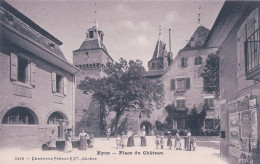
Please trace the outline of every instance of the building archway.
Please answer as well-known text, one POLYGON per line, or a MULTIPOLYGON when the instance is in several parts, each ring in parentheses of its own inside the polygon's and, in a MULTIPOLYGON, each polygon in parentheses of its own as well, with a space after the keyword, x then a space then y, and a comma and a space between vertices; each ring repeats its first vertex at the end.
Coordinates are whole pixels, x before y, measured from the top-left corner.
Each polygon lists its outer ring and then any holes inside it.
POLYGON ((143 121, 140 125, 140 130, 142 131, 144 128, 147 136, 153 135, 152 134, 152 124, 151 123, 147 121, 143 121))
POLYGON ((58 125, 58 137, 60 138, 64 138, 65 136, 65 131, 67 127, 68 123, 68 120, 65 114, 61 112, 57 111, 56 111, 51 114, 50 115, 47 121, 47 124, 54 125, 58 125))
POLYGON ((37 115, 30 109, 26 107, 17 106, 17 107, 12 108, 7 111, 4 116, 2 120, 2 124, 25 124, 32 125, 39 124, 39 121, 37 115))

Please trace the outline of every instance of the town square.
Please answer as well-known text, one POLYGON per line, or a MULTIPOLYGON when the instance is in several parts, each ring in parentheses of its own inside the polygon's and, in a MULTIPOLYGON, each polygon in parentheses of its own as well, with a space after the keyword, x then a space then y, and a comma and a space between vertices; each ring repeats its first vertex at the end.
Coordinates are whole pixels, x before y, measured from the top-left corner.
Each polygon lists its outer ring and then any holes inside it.
POLYGON ((130 0, 122 1, 54 0, 34 1, 0 0, 0 153, 0 163, 145 163, 154 164, 159 163, 202 164, 206 163, 227 164, 260 164, 260 45, 260 1, 234 1, 230 0, 210 1, 189 0, 181 1, 144 1, 130 0))

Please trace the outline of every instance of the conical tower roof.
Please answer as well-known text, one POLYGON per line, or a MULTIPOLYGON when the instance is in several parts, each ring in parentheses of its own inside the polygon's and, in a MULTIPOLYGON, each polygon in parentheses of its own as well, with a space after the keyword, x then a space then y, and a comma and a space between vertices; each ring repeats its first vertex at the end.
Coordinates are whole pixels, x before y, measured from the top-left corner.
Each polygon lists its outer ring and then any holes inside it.
POLYGON ((162 41, 159 39, 158 39, 153 55, 152 60, 155 59, 159 58, 163 58, 165 53, 167 53, 166 46, 166 44, 162 41))
POLYGON ((200 26, 199 25, 193 34, 190 39, 185 46, 184 49, 189 48, 198 48, 202 47, 210 31, 210 30, 205 27, 201 25, 200 26))

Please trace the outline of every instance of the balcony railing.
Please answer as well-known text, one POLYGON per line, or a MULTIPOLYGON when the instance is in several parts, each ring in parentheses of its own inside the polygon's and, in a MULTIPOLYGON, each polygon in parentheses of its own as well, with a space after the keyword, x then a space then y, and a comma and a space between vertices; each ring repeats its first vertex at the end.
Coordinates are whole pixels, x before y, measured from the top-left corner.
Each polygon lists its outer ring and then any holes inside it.
POLYGON ((248 37, 244 44, 245 50, 245 69, 247 77, 247 79, 256 79, 254 78, 259 72, 260 74, 260 28, 258 28, 252 35, 248 37))

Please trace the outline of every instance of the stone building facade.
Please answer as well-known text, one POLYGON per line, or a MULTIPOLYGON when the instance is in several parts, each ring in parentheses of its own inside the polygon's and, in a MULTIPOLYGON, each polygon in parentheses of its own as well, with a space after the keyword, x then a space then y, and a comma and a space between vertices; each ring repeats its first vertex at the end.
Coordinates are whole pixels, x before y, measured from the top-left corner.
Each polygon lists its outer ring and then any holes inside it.
POLYGON ((238 2, 230 1, 226 1, 223 6, 219 14, 207 39, 206 44, 207 47, 217 47, 220 55, 220 92, 221 114, 221 141, 220 152, 222 157, 235 164, 248 160, 248 156, 253 155, 254 162, 258 164, 260 160, 259 151, 259 130, 260 121, 259 117, 260 87, 259 80, 260 82, 260 66, 259 34, 260 2, 244 1, 238 2))
POLYGON ((0 62, 0 105, 0 118, 1 122, 0 127, 0 148, 11 147, 20 147, 24 148, 39 147, 48 140, 51 132, 53 128, 60 139, 64 139, 64 130, 67 128, 74 128, 75 116, 74 118, 75 82, 75 75, 79 70, 68 62, 65 58, 59 47, 63 43, 57 39, 10 5, 4 1, 0 1, 0 62))
MULTIPOLYGON (((152 59, 148 63, 148 71, 145 76, 150 79, 155 81, 160 79, 164 85, 165 95, 165 104, 163 108, 159 110, 153 110, 151 115, 149 118, 144 116, 140 120, 137 114, 129 113, 128 116, 130 120, 134 120, 129 126, 138 132, 144 125, 148 136, 156 133, 156 121, 164 122, 167 116, 167 112, 165 111, 164 107, 170 104, 174 104, 178 110, 183 110, 187 108, 190 110, 195 106, 199 113, 206 102, 209 106, 209 111, 208 109, 204 127, 205 130, 211 130, 215 129, 217 125, 215 121, 219 119, 219 108, 220 110, 219 102, 214 95, 204 92, 203 82, 203 78, 199 76, 200 72, 203 71, 203 67, 207 58, 210 53, 216 53, 217 48, 210 48, 204 47, 204 43, 208 35, 209 30, 203 26, 199 25, 183 49, 182 48, 173 60, 172 57, 172 53, 166 51, 166 45, 162 40, 158 39, 152 59)), ((173 129, 186 129, 185 120, 175 120, 173 124, 173 129)))
MULTIPOLYGON (((108 62, 112 62, 113 60, 109 54, 104 43, 104 34, 99 28, 97 23, 95 22, 93 26, 87 30, 86 38, 81 45, 79 49, 73 51, 73 64, 80 69, 84 74, 77 74, 77 80, 76 84, 79 85, 80 81, 84 80, 86 76, 97 79, 101 78, 105 75, 102 71, 102 67, 104 67, 108 62)), ((77 132, 81 131, 79 130, 84 129, 89 133, 93 133, 96 135, 100 135, 105 129, 100 126, 100 105, 92 99, 92 95, 90 94, 87 95, 77 88, 76 91, 76 98, 75 102, 76 110, 76 114, 75 112, 76 118, 77 132)))

